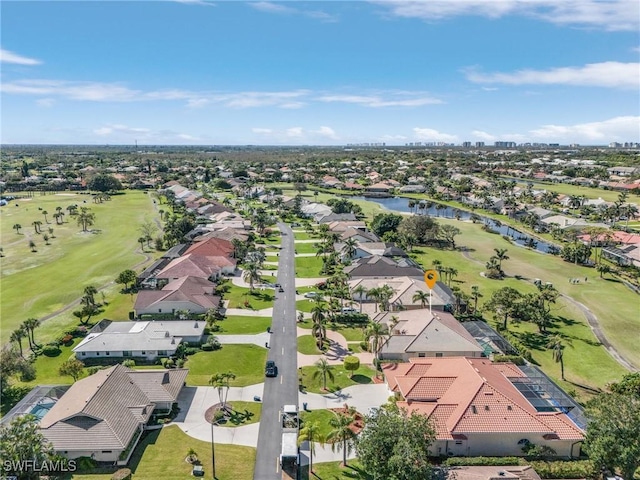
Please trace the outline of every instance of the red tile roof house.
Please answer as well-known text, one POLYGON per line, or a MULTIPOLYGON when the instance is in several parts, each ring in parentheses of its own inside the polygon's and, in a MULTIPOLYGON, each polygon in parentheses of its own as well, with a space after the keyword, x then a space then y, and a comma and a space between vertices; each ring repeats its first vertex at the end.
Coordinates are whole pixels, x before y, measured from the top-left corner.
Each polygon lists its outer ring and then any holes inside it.
POLYGON ((186 254, 172 261, 154 277, 160 280, 165 280, 172 281, 184 277, 190 276, 213 280, 219 278, 222 274, 223 265, 230 269, 232 264, 235 269, 235 264, 228 259, 223 257, 210 257, 191 254, 186 254))
POLYGON ((184 384, 188 373, 187 369, 133 371, 121 365, 98 371, 98 372, 73 384, 69 389, 52 407, 40 422, 41 432, 48 441, 52 443, 56 452, 70 459, 86 456, 98 461, 126 465, 138 442, 152 414, 160 410, 164 412, 170 410, 184 384))
POLYGON ((140 290, 136 298, 134 309, 137 317, 147 314, 159 314, 174 313, 180 310, 187 310, 195 315, 205 313, 210 309, 218 309, 220 302, 220 297, 213 294, 215 289, 215 284, 201 277, 186 276, 170 282, 160 290, 140 290))
POLYGON ((436 431, 436 440, 431 447, 431 453, 435 455, 494 456, 523 455, 522 448, 527 442, 550 447, 560 456, 572 457, 578 455, 585 434, 563 412, 538 412, 508 378, 527 378, 515 364, 493 363, 487 358, 445 357, 441 358, 411 358, 409 363, 383 365, 383 369, 389 388, 402 397, 397 406, 429 416, 436 431))

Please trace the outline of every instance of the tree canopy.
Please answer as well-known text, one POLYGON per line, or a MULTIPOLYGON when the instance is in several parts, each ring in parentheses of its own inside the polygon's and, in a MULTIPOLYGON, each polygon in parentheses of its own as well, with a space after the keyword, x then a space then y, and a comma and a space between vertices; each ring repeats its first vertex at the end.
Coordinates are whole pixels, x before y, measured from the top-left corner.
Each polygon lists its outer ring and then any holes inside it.
POLYGON ((409 415, 406 410, 400 410, 393 406, 385 406, 366 418, 366 425, 359 438, 356 449, 358 458, 367 473, 375 480, 409 480, 420 479, 429 480, 432 476, 432 470, 429 460, 429 448, 435 437, 434 429, 427 417, 414 412, 409 415))
POLYGON ((623 478, 631 480, 635 471, 640 465, 640 398, 634 395, 609 394, 603 393, 588 402, 586 412, 590 420, 587 428, 584 449, 598 466, 607 468, 614 472, 617 468, 621 471, 623 478))
POLYGON ((121 182, 116 178, 111 175, 105 174, 97 174, 88 181, 87 186, 90 190, 101 191, 99 192, 117 191, 123 189, 121 182))
POLYGON ((379 214, 375 215, 372 221, 370 226, 372 231, 381 238, 386 232, 396 232, 403 218, 401 215, 397 214, 390 213, 388 214, 379 214))

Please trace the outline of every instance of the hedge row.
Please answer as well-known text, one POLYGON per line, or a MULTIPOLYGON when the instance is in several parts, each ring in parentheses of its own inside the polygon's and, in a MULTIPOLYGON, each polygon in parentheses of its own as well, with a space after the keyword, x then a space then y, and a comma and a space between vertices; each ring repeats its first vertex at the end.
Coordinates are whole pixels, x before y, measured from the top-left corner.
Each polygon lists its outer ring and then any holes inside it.
POLYGON ((600 473, 598 469, 592 461, 588 460, 577 460, 573 461, 534 461, 528 462, 536 471, 542 479, 580 479, 582 478, 593 479, 598 477, 600 473))
POLYGON ((443 463, 443 465, 452 467, 455 466, 509 466, 520 465, 520 458, 516 457, 486 457, 481 456, 477 457, 451 457, 446 459, 443 463))
POLYGON ((505 466, 530 465, 538 474, 542 479, 594 479, 598 477, 600 473, 595 464, 589 460, 553 461, 531 460, 520 457, 449 457, 442 464, 449 467, 464 466, 505 466))

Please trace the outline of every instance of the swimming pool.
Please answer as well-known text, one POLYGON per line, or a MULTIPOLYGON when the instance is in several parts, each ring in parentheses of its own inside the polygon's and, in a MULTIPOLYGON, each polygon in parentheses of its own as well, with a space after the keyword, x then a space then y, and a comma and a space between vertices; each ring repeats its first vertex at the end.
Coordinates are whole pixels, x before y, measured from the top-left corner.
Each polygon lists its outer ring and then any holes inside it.
POLYGON ((39 419, 42 419, 46 414, 53 406, 56 402, 48 402, 46 403, 40 403, 36 405, 31 409, 30 413, 34 415, 39 419))

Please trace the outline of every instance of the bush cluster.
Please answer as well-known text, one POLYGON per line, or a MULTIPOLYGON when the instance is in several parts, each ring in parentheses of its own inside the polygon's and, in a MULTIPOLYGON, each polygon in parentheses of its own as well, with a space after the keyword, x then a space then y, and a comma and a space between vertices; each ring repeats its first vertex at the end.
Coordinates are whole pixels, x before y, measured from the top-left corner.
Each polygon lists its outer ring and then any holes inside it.
POLYGON ((536 471, 541 478, 550 479, 579 479, 583 478, 590 479, 598 478, 600 472, 594 463, 589 460, 577 460, 575 461, 534 461, 528 462, 536 471))
POLYGON ((455 466, 510 466, 520 465, 520 459, 517 457, 486 457, 481 456, 477 457, 455 457, 447 458, 443 463, 443 465, 452 467, 455 466))
POLYGON ((46 356, 49 357, 55 357, 61 354, 61 350, 57 344, 48 344, 43 347, 42 348, 41 353, 46 356))
POLYGON ((523 357, 518 355, 502 355, 498 354, 493 356, 493 361, 497 363, 513 363, 517 365, 524 365, 525 361, 523 357))
POLYGON ((501 330, 500 333, 519 353, 521 357, 530 362, 536 363, 532 356, 531 352, 524 343, 519 340, 520 339, 507 330, 501 330))

